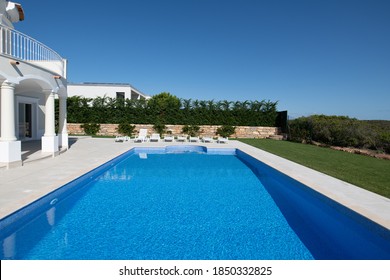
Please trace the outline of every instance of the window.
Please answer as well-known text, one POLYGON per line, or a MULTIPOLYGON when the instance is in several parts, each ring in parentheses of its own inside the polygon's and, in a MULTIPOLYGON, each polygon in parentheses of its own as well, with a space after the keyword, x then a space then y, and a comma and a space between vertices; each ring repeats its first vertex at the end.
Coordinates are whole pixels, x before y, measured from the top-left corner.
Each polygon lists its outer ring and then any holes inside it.
POLYGON ((123 92, 116 92, 116 98, 119 99, 125 99, 125 93, 123 92))

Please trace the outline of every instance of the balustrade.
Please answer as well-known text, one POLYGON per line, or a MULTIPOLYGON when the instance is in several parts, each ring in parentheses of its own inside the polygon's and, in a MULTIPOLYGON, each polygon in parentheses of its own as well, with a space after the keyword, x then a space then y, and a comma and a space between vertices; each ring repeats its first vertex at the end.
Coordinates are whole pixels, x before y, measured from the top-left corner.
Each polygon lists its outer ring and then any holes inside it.
POLYGON ((48 47, 36 40, 20 32, 2 25, 0 23, 0 54, 7 56, 14 59, 28 62, 47 69, 55 72, 64 77, 65 60, 57 53, 48 47))

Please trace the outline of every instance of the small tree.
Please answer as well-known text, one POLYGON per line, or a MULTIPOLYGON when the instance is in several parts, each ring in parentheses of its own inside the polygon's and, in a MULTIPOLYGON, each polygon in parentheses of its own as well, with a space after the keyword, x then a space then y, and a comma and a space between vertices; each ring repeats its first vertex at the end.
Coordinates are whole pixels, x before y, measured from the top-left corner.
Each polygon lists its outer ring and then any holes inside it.
POLYGON ((184 125, 182 129, 182 133, 184 133, 190 135, 192 137, 198 136, 200 128, 198 125, 184 125))
POLYGON ((217 129, 216 134, 220 135, 220 136, 225 138, 230 136, 231 135, 235 133, 235 127, 233 126, 228 125, 224 125, 222 126, 217 129))
POLYGON ((167 128, 166 125, 161 123, 162 122, 158 122, 154 124, 153 128, 156 132, 160 134, 160 136, 161 136, 166 133, 167 128))
POLYGON ((180 99, 177 97, 166 92, 162 92, 162 93, 155 95, 150 99, 147 102, 148 107, 150 115, 154 118, 156 123, 158 122, 165 123, 174 123, 178 117, 175 117, 178 113, 180 109, 180 99))
POLYGON ((81 125, 81 128, 83 128, 85 133, 85 134, 90 135, 95 135, 99 132, 100 128, 100 124, 92 123, 85 123, 81 125))
POLYGON ((133 136, 133 135, 135 131, 135 126, 128 123, 121 123, 120 125, 119 123, 117 130, 120 134, 128 136, 133 136))

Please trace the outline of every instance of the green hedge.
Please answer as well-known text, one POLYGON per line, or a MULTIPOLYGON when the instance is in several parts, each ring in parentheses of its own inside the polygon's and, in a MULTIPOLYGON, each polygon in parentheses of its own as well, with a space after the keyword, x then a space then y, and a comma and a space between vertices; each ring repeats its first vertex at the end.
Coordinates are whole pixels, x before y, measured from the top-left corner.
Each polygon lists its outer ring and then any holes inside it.
POLYGON ((390 153, 390 122, 384 121, 361 121, 356 119, 343 116, 336 116, 315 115, 307 117, 303 117, 289 121, 289 136, 290 140, 300 142, 319 142, 328 145, 345 147, 366 148, 390 153))
POLYGON ((243 126, 275 126, 277 114, 277 102, 265 101, 238 101, 234 102, 226 101, 180 99, 168 93, 162 93, 152 97, 150 100, 142 100, 118 99, 106 97, 99 97, 94 99, 77 96, 67 98, 67 103, 68 123, 115 123, 162 124, 203 125, 220 125, 243 126))

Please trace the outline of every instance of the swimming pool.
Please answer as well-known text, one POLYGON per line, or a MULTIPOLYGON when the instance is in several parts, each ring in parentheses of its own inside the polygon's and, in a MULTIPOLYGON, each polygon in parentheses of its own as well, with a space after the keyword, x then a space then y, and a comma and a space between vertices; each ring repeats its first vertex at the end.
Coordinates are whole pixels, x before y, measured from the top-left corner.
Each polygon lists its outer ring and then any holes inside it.
POLYGON ((317 193, 238 150, 228 149, 209 149, 199 146, 173 146, 165 148, 136 148, 70 183, 10 216, 0 221, 2 249, 1 259, 390 259, 390 236, 389 231, 317 193))

